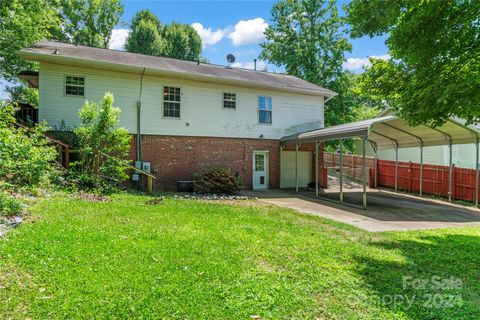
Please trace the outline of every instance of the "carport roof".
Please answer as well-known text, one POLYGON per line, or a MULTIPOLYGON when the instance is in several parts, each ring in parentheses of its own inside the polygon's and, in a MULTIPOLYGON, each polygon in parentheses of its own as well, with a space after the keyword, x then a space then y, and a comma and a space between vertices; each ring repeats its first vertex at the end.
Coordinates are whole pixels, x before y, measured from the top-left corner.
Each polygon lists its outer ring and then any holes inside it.
POLYGON ((340 139, 344 138, 365 137, 371 142, 375 144, 378 149, 405 148, 410 147, 447 145, 451 142, 453 144, 462 144, 473 143, 480 138, 480 132, 474 128, 466 125, 459 121, 451 119, 441 126, 435 128, 427 125, 411 126, 401 119, 391 115, 383 117, 325 128, 296 134, 284 137, 281 139, 283 143, 302 143, 340 139))

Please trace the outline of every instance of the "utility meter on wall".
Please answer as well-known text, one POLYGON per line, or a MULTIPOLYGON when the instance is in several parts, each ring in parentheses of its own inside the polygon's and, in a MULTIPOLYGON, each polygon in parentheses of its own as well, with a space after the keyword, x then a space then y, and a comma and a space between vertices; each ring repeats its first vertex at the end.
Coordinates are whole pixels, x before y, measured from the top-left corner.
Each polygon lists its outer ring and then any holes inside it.
POLYGON ((147 161, 143 161, 145 162, 142 162, 142 170, 148 173, 151 173, 151 162, 147 161))

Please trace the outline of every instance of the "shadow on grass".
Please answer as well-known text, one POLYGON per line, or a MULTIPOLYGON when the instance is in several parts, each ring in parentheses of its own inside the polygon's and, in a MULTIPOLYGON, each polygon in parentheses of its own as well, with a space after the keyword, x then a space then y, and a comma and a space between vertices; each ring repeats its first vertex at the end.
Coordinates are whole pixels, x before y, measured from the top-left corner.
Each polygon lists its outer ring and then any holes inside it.
POLYGON ((393 311, 403 313, 407 318, 418 319, 480 319, 480 237, 468 235, 448 234, 437 236, 423 234, 408 238, 399 235, 397 239, 373 243, 374 246, 389 250, 396 250, 405 259, 399 260, 378 259, 366 256, 356 256, 360 267, 357 271, 374 297, 373 302, 393 311))

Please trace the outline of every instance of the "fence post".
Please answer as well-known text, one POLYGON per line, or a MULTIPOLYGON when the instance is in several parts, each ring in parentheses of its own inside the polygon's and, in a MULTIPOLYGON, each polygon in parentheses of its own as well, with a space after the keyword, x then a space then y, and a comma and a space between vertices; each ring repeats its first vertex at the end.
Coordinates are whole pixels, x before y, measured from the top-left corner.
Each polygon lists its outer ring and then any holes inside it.
POLYGON ((474 201, 475 199, 475 204, 478 208, 479 198, 479 174, 480 166, 479 162, 480 152, 480 140, 478 136, 477 135, 476 144, 475 142, 476 148, 476 155, 475 174, 475 194, 474 201))
POLYGON ((412 192, 413 187, 412 186, 412 163, 410 160, 408 165, 409 177, 408 175, 409 179, 409 192, 412 192))
POLYGON ((295 190, 297 193, 299 189, 298 180, 298 156, 299 146, 298 142, 295 146, 295 190))
POLYGON ((339 188, 340 193, 339 194, 339 199, 343 204, 343 139, 341 139, 340 142, 340 169, 339 171, 340 175, 339 180, 340 184, 339 188))
POLYGON ((316 197, 320 196, 319 195, 319 178, 318 180, 319 168, 318 164, 319 160, 319 143, 317 140, 315 143, 315 189, 316 197))
POLYGON ((420 149, 420 174, 419 189, 419 193, 421 197, 423 193, 423 163, 424 159, 423 152, 423 144, 422 142, 420 149))

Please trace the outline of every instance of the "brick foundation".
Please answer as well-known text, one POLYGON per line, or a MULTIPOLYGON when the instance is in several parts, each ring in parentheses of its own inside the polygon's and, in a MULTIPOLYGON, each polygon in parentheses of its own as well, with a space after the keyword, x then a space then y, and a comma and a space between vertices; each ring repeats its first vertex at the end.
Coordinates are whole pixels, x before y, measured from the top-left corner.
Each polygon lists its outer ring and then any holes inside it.
MULTIPOLYGON (((252 172, 253 162, 252 155, 254 150, 269 151, 269 188, 278 188, 280 171, 279 160, 280 140, 257 139, 202 137, 164 136, 156 135, 142 135, 142 160, 152 162, 152 172, 157 178, 155 188, 159 190, 175 190, 177 180, 191 180, 194 172, 207 166, 218 165, 230 168, 233 173, 237 172, 242 177, 244 189, 252 189, 252 172)), ((135 161, 136 139, 133 135, 130 159, 135 161)))

